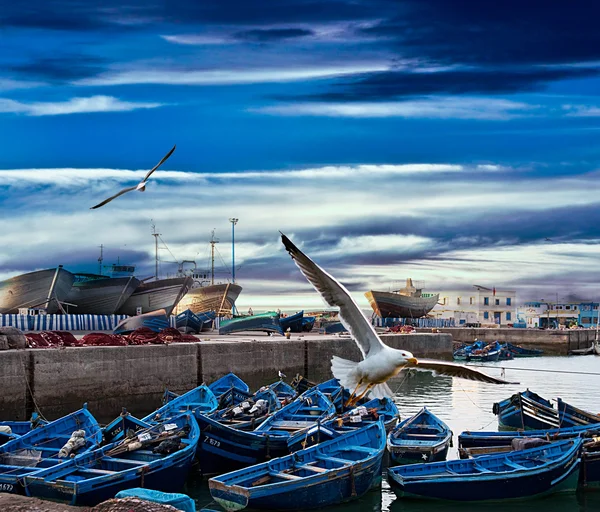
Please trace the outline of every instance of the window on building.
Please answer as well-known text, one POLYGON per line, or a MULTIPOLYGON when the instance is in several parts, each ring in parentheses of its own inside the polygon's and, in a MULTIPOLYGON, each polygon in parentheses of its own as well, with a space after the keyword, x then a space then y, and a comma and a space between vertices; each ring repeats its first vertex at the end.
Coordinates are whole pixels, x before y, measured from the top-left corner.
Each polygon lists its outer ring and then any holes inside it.
POLYGON ((474 300, 474 298, 472 297, 470 297, 470 305, 472 305, 474 300))
POLYGON ((495 305, 500 305, 500 299, 495 299, 495 305))
POLYGON ((577 305, 573 306, 573 310, 577 310, 579 308, 576 306, 577 305))
POLYGON ((487 305, 485 306, 489 305, 489 297, 484 297, 484 305, 487 305))
POLYGON ((457 305, 460 305, 461 303, 461 298, 459 297, 457 297, 456 302, 457 305))
POLYGON ((569 306, 565 306, 566 311, 567 310, 570 310, 572 308, 569 306))
POLYGON ((449 304, 448 299, 449 298, 445 297, 443 299, 443 305, 445 305, 449 304))
POLYGON ((509 306, 511 305, 511 298, 509 297, 510 298, 506 298, 506 305, 509 306))
POLYGON ((489 319, 489 312, 485 311, 484 314, 484 319, 487 319, 485 320, 489 319))
POLYGON ((511 320, 511 312, 507 312, 506 315, 506 320, 509 321, 511 320))

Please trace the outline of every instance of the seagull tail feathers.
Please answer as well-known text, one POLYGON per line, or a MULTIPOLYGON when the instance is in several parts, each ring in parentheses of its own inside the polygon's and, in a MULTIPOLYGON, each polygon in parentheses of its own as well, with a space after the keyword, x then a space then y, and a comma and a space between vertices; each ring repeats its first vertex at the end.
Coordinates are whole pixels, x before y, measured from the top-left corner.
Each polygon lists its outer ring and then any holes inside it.
POLYGON ((331 369, 334 377, 338 379, 343 387, 351 391, 357 388, 360 379, 357 370, 357 362, 348 360, 335 356, 333 356, 331 360, 331 369))
POLYGON ((393 393, 390 387, 386 383, 382 383, 373 387, 371 391, 369 396, 372 398, 381 398, 392 397, 393 393))

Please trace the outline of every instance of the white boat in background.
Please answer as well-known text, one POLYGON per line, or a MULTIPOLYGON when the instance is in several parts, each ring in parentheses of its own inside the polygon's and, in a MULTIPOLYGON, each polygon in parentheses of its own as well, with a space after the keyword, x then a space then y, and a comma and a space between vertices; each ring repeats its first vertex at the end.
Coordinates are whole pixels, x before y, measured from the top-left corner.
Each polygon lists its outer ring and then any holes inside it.
POLYGON ((111 277, 92 274, 75 274, 75 281, 67 298, 69 312, 76 314, 88 314, 109 315, 116 314, 142 282, 132 275, 125 277, 111 277))
POLYGON ((24 274, 0 282, 0 314, 18 314, 20 309, 27 308, 34 308, 42 310, 49 314, 64 312, 63 305, 66 301, 75 276, 60 265, 58 267, 24 274))
POLYGON ((120 314, 124 314, 132 316, 143 313, 164 309, 168 317, 171 314, 182 299, 190 289, 193 281, 190 276, 173 278, 159 279, 154 281, 142 282, 128 298, 118 312, 120 314))

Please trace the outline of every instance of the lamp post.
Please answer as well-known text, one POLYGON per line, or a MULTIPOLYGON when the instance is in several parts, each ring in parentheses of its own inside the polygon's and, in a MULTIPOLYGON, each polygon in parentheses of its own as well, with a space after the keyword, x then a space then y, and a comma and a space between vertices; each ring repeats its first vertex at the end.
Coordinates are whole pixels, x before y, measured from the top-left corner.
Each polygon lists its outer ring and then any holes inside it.
POLYGON ((232 224, 232 282, 235 283, 235 226, 237 223, 239 219, 237 218, 230 218, 229 220, 232 224))

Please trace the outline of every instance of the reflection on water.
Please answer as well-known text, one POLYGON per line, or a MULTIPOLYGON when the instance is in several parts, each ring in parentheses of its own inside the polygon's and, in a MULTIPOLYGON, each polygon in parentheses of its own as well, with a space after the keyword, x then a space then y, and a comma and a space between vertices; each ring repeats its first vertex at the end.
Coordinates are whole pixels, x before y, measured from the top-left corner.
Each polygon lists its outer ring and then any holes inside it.
MULTIPOLYGON (((457 436, 464 430, 497 430, 497 418, 492 412, 493 403, 508 397, 515 392, 529 388, 545 398, 555 398, 559 396, 567 402, 586 410, 596 413, 600 412, 600 357, 583 356, 577 357, 544 357, 489 363, 483 371, 500 378, 503 367, 506 381, 519 381, 520 384, 501 386, 444 377, 434 377, 428 372, 415 372, 405 376, 403 372, 389 383, 403 419, 409 417, 417 412, 421 407, 426 406, 447 423, 454 432, 454 447, 449 451, 448 459, 457 458, 457 436), (596 375, 563 374, 554 371, 588 372, 596 375), (518 371, 513 368, 528 368, 545 371, 518 371)), ((345 512, 371 511, 376 512, 476 512, 485 508, 486 512, 503 512, 509 509, 513 512, 595 512, 600 510, 600 492, 554 495, 543 498, 509 503, 503 502, 479 504, 458 503, 415 500, 398 500, 385 481, 381 490, 371 492, 358 501, 322 510, 345 512)), ((205 481, 197 479, 188 481, 187 492, 196 500, 198 508, 206 507, 220 511, 219 506, 212 501, 205 481)), ((323 375, 319 380, 323 380, 331 376, 323 375)))

